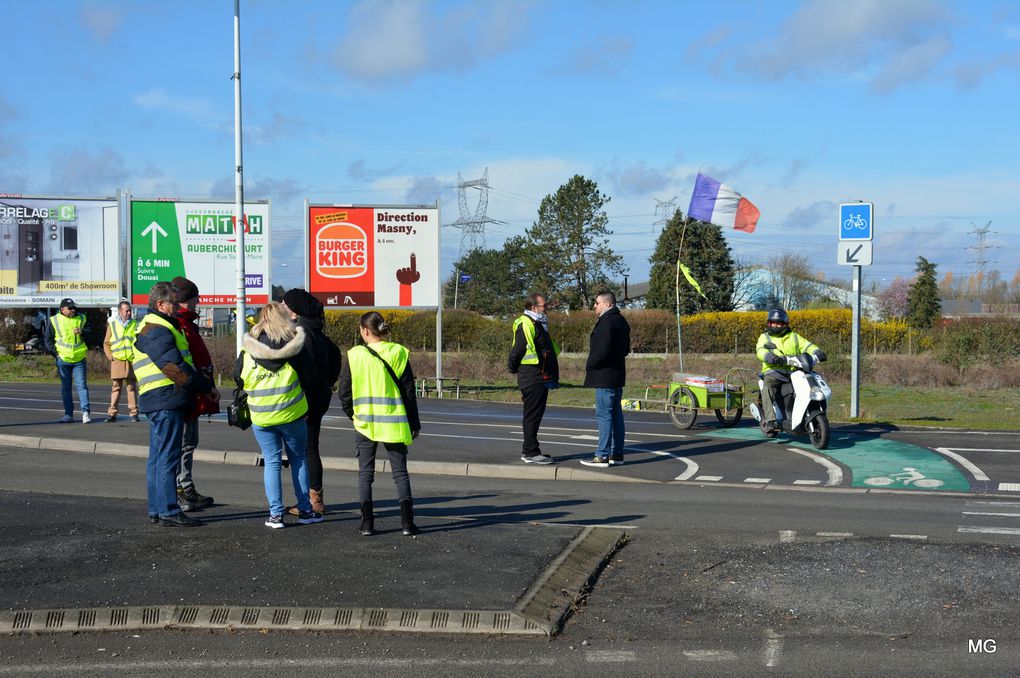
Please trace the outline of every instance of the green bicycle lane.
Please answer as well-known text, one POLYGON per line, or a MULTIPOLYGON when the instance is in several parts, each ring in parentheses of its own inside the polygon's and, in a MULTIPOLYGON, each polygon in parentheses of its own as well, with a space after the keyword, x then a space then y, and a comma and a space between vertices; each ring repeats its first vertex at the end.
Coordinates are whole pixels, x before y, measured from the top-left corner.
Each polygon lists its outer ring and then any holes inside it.
POLYGON ((973 489, 967 476, 943 456, 927 448, 881 437, 875 434, 832 431, 829 447, 825 450, 818 450, 803 440, 783 434, 773 440, 765 440, 757 428, 733 428, 708 431, 698 434, 706 437, 723 438, 792 446, 808 450, 830 458, 850 470, 850 487, 969 492, 973 489))

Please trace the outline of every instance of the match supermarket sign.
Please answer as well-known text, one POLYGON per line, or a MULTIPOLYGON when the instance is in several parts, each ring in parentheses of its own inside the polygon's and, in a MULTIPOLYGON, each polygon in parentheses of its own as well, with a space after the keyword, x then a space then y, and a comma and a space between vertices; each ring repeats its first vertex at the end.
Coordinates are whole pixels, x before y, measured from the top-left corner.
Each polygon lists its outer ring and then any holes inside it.
POLYGON ((308 205, 306 213, 308 291, 329 307, 437 307, 439 303, 439 207, 417 206, 362 206, 308 205))
MULTIPOLYGON (((131 301, 136 304, 147 304, 152 284, 182 276, 192 280, 199 289, 201 305, 231 307, 236 304, 237 276, 236 271, 237 235, 233 203, 224 202, 132 200, 130 204, 131 259, 130 263, 131 301)), ((246 304, 260 305, 268 303, 270 296, 269 263, 269 203, 263 201, 245 203, 244 231, 246 304)))

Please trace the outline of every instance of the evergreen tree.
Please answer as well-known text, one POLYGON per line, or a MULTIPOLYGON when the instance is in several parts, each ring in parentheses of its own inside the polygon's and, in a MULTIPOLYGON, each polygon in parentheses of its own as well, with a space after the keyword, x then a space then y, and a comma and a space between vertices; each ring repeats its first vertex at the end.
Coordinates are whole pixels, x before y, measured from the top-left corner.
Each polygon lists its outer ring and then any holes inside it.
POLYGON ((915 270, 918 274, 910 288, 907 304, 907 314, 906 318, 908 325, 916 329, 927 329, 933 327, 935 323, 941 316, 942 311, 938 285, 936 281, 936 265, 929 262, 923 257, 918 256, 915 270))
POLYGON ((613 233, 607 228, 608 218, 603 208, 611 199, 600 192, 596 183, 576 174, 553 194, 547 195, 540 204, 537 221, 525 232, 530 244, 518 243, 530 270, 549 296, 557 296, 569 309, 589 308, 600 288, 615 289, 610 276, 622 274, 624 268, 621 257, 613 253, 608 243, 608 236, 613 233))
POLYGON ((509 239, 501 250, 479 249, 468 252, 454 264, 454 272, 444 285, 444 307, 453 308, 456 295, 456 307, 477 312, 486 315, 504 315, 519 310, 523 299, 532 291, 529 287, 533 279, 526 267, 521 248, 521 239, 509 239), (470 278, 457 283, 457 274, 470 278))
POLYGON ((649 287, 646 297, 646 308, 676 310, 676 266, 678 251, 680 251, 680 261, 689 268, 692 276, 699 284, 705 296, 701 296, 681 273, 679 288, 680 310, 683 315, 707 311, 733 311, 733 301, 735 270, 730 248, 720 226, 697 220, 690 220, 684 229, 685 216, 678 209, 662 230, 650 261, 651 265, 649 287), (682 252, 680 250, 682 234, 683 238, 682 252))

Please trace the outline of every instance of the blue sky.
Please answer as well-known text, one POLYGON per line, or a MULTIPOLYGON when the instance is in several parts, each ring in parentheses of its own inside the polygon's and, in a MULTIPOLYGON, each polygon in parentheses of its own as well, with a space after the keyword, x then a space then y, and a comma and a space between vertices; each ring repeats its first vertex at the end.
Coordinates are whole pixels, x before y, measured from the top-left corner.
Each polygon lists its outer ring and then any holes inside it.
MULTIPOLYGON (((851 269, 836 265, 838 203, 860 199, 876 203, 874 265, 865 270, 865 286, 911 275, 918 254, 959 276, 975 271, 974 229, 992 221, 984 257, 1008 281, 1020 268, 1020 223, 1015 208, 1020 197, 1020 2, 899 0, 727 2, 566 0, 544 2, 369 0, 358 2, 241 0, 246 197, 273 199, 273 281, 290 287, 303 280, 302 201, 356 203, 441 203, 444 224, 458 218, 456 180, 490 176, 486 245, 493 247, 532 224, 540 201, 576 173, 594 179, 608 196, 612 247, 624 257, 632 283, 645 279, 657 234, 655 204, 672 198, 685 212, 698 169, 744 193, 763 213, 756 234, 727 233, 738 260, 761 263, 788 251, 802 253, 827 277, 848 280, 851 269)), ((233 0, 126 1, 0 0, 4 29, 0 102, 0 194, 110 195, 127 186, 139 197, 233 197, 233 0)), ((460 247, 459 230, 443 228, 442 265, 448 271, 460 247)))

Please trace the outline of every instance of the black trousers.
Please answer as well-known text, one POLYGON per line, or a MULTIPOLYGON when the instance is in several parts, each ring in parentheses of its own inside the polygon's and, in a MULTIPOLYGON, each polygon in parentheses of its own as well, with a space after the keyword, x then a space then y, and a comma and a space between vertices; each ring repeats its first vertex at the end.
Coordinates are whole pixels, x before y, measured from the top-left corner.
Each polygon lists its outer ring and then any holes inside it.
POLYGON ((371 440, 356 430, 354 434, 356 451, 359 462, 359 501, 373 501, 372 486, 374 481, 376 452, 378 445, 382 444, 387 451, 390 463, 391 473, 400 501, 412 499, 411 490, 407 468, 407 446, 402 443, 379 442, 371 440))
POLYGON ((523 456, 533 456, 541 454, 538 438, 538 431, 546 409, 549 390, 544 384, 532 385, 521 390, 523 406, 522 426, 523 430, 523 445, 522 452, 523 456))
POLYGON ((309 488, 318 492, 322 492, 323 476, 323 469, 319 451, 319 442, 322 419, 327 410, 315 411, 309 410, 306 420, 307 424, 306 463, 308 475, 309 488))

